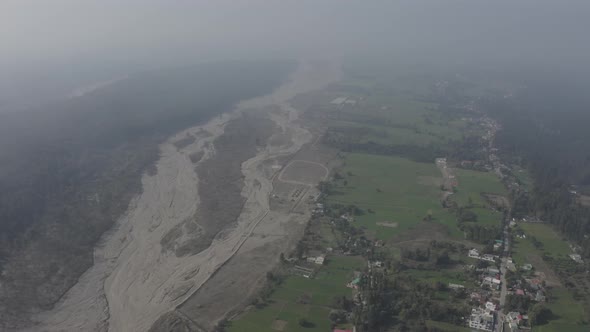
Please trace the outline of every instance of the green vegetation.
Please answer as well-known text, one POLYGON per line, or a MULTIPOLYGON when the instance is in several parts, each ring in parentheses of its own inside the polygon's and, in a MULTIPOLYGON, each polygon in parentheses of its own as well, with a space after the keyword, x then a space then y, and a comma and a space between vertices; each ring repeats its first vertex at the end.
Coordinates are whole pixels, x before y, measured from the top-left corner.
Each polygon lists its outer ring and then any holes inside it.
POLYGON ((429 320, 426 321, 426 326, 431 329, 437 329, 438 331, 449 332, 470 332, 473 330, 472 329, 451 324, 445 322, 441 322, 429 320))
POLYGON ((471 205, 478 206, 485 206, 487 205, 485 200, 481 194, 486 193, 490 193, 502 195, 507 195, 507 192, 500 180, 498 178, 496 174, 489 172, 484 172, 460 169, 455 169, 455 173, 458 181, 458 189, 452 198, 461 206, 467 206, 471 205))
POLYGON ((590 132, 587 125, 590 120, 590 114, 587 110, 590 103, 587 92, 577 86, 573 85, 571 80, 563 77, 553 77, 547 80, 535 80, 534 84, 527 86, 527 92, 520 95, 514 100, 489 99, 481 102, 482 109, 502 123, 503 128, 496 138, 496 144, 504 157, 521 166, 526 166, 534 185, 526 197, 527 204, 522 204, 527 210, 527 214, 534 215, 551 224, 567 238, 581 247, 580 253, 585 257, 590 257, 590 238, 586 237, 590 224, 590 207, 579 204, 577 197, 570 192, 572 185, 582 194, 590 187, 590 176, 586 151, 590 151, 590 132))
POLYGON ((361 257, 347 256, 330 256, 326 263, 313 278, 306 278, 299 276, 289 276, 273 291, 269 298, 269 303, 258 308, 253 308, 232 322, 229 331, 244 332, 273 331, 272 324, 277 320, 282 320, 288 323, 283 331, 328 331, 332 325, 329 316, 331 309, 339 309, 336 299, 351 298, 352 290, 345 285, 353 279, 355 270, 361 270, 367 265, 361 257), (298 322, 304 318, 309 324, 302 326, 298 322))
POLYGON ((460 169, 454 169, 455 177, 457 186, 453 195, 449 197, 450 202, 448 203, 456 213, 458 222, 458 228, 465 232, 467 239, 484 244, 489 244, 491 240, 501 237, 501 223, 503 216, 502 212, 499 212, 497 207, 492 207, 498 203, 492 203, 489 197, 493 196, 498 200, 504 200, 506 195, 506 190, 495 173, 460 169))
MULTIPOLYGON (((355 100, 355 104, 322 107, 330 125, 322 141, 342 151, 342 166, 337 169, 333 180, 320 185, 330 225, 322 221, 311 228, 314 241, 302 240, 307 248, 319 244, 361 254, 371 261, 383 261, 386 268, 364 269, 359 287, 366 303, 354 306, 354 324, 359 331, 381 331, 388 328, 399 330, 423 330, 427 328, 445 331, 470 331, 462 326, 470 308, 467 289, 450 290, 449 283, 478 288, 482 277, 481 268, 495 265, 479 260, 468 261, 476 268, 466 268, 466 247, 476 247, 486 253, 492 252, 493 240, 502 238, 502 220, 509 204, 518 205, 519 213, 525 216, 532 210, 527 191, 531 191, 539 175, 518 166, 503 184, 495 172, 484 171, 492 166, 483 147, 489 143, 482 137, 493 124, 481 118, 475 96, 504 96, 495 83, 478 86, 464 78, 442 79, 440 74, 416 75, 380 71, 368 73, 358 67, 355 77, 339 84, 339 94, 332 90, 332 96, 347 96, 355 100), (441 172, 434 163, 436 157, 447 157, 457 184, 454 194, 446 195, 441 172), (453 166, 460 161, 465 170, 453 166), (513 188, 525 188, 523 195, 513 188)), ((530 311, 538 331, 578 331, 584 319, 584 309, 580 304, 584 293, 549 287, 547 307, 536 305, 527 297, 511 296, 508 300, 509 305, 530 311)), ((528 239, 516 239, 513 244, 514 258, 517 264, 531 263, 540 271, 552 266, 577 273, 582 269, 566 258, 570 251, 565 241, 546 225, 529 224, 521 226, 528 239)), ((291 277, 276 291, 277 301, 292 301, 305 292, 320 294, 310 299, 310 306, 328 304, 330 296, 337 293, 332 286, 323 284, 319 273, 317 281, 291 277)), ((572 224, 563 220, 572 215, 562 211, 558 214, 550 211, 551 202, 571 195, 563 192, 541 202, 547 213, 564 227, 572 224)), ((582 288, 584 276, 578 273, 578 279, 563 283, 570 288, 582 288)), ((560 283, 552 271, 547 270, 547 282, 560 283)), ((501 138, 518 136, 517 127, 510 125, 510 135, 501 138)), ((542 175, 549 180, 556 175, 548 171, 542 175)), ((524 165, 517 155, 512 164, 524 165)), ((294 322, 305 315, 288 318, 294 322)), ((581 229, 582 222, 576 222, 577 229, 581 229)))
MULTIPOLYGON (((378 82, 369 92, 364 79, 358 88, 359 92, 346 94, 357 102, 354 107, 344 107, 329 111, 332 118, 329 129, 322 140, 327 143, 344 151, 370 153, 400 156, 423 162, 432 162, 435 158, 449 153, 453 145, 462 140, 463 136, 481 132, 480 128, 463 118, 464 110, 451 107, 441 107, 438 102, 429 101, 427 97, 433 82, 423 78, 417 79, 412 76, 404 76, 396 79, 388 78, 378 82), (415 83, 414 88, 404 87, 411 82, 415 83)), ((358 80, 346 83, 348 87, 355 84, 358 80)))
POLYGON ((281 302, 275 302, 261 309, 254 309, 245 313, 238 319, 232 322, 227 330, 238 332, 274 332, 278 330, 273 328, 273 324, 277 324, 277 321, 285 321, 283 331, 291 332, 296 331, 321 332, 330 330, 331 324, 329 317, 330 309, 319 306, 304 305, 295 303, 281 302), (305 319, 305 326, 301 326, 300 321, 305 319))
POLYGON ((350 296, 350 289, 345 285, 353 279, 353 271, 362 269, 364 266, 364 262, 362 258, 349 256, 331 256, 328 261, 312 279, 299 276, 292 276, 286 279, 282 285, 272 294, 272 299, 295 302, 304 294, 308 294, 311 296, 310 303, 314 305, 325 306, 331 306, 335 297, 350 296))
POLYGON ((547 322, 534 327, 534 331, 586 331, 588 327, 588 321, 585 315, 584 301, 586 301, 583 278, 581 283, 576 283, 576 273, 584 274, 579 265, 573 262, 567 255, 572 252, 567 244, 553 229, 551 225, 535 223, 520 223, 516 232, 520 235, 523 230, 526 238, 515 238, 513 245, 513 258, 517 264, 534 263, 541 264, 542 272, 550 268, 555 270, 560 277, 572 286, 577 285, 575 289, 569 290, 563 287, 558 287, 550 289, 550 297, 546 306, 552 313, 547 322), (578 299, 574 298, 577 293, 578 299))
POLYGON ((486 208, 481 207, 477 208, 468 209, 473 212, 477 215, 477 223, 481 225, 492 226, 499 226, 502 219, 502 213, 497 211, 492 210, 491 208, 486 208))
POLYGON ((363 214, 356 217, 354 223, 356 227, 366 228, 378 238, 387 239, 415 225, 429 216, 435 221, 450 225, 454 223, 454 216, 442 207, 440 201, 440 188, 441 174, 434 164, 418 163, 403 158, 355 153, 345 155, 344 161, 345 165, 340 172, 343 176, 342 180, 336 181, 333 193, 325 200, 330 204, 354 205, 362 210, 363 214))
POLYGON ((433 283, 440 282, 444 284, 452 283, 461 285, 466 286, 473 286, 472 280, 467 277, 464 271, 460 270, 445 269, 441 270, 423 270, 409 269, 411 270, 406 270, 401 274, 407 275, 415 279, 433 283))
POLYGON ((530 172, 517 166, 514 166, 512 173, 516 178, 520 184, 521 185, 528 191, 532 190, 533 188, 533 180, 531 176, 530 172))
POLYGON ((542 325, 534 326, 534 331, 544 332, 555 331, 570 331, 575 332, 580 331, 588 331, 589 326, 581 324, 585 321, 588 323, 584 313, 584 309, 579 302, 574 300, 570 292, 566 288, 559 287, 551 290, 551 299, 546 305, 547 308, 551 310, 552 314, 548 323, 542 325))
MULTIPOLYGON (((552 256, 555 258, 560 257, 570 259, 566 256, 571 253, 571 250, 565 241, 554 231, 550 225, 537 223, 520 223, 519 228, 523 231, 527 238, 516 238, 512 247, 512 256, 517 264, 521 264, 530 263, 532 254, 541 257, 544 255, 552 256)), ((518 229, 516 232, 521 233, 518 229)))
POLYGON ((533 238, 542 243, 541 249, 548 255, 557 256, 566 256, 572 253, 566 241, 555 232, 550 225, 534 223, 521 223, 520 226, 527 235, 527 239, 532 242, 533 238))

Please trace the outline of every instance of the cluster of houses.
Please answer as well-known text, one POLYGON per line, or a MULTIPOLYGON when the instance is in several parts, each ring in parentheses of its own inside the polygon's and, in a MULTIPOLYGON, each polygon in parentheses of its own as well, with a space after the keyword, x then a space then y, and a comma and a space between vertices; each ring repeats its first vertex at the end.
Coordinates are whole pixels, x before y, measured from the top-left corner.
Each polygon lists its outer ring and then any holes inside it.
POLYGON ((525 278, 523 283, 520 279, 511 285, 507 285, 510 292, 515 295, 520 296, 524 296, 529 298, 533 301, 540 302, 546 302, 546 291, 543 285, 543 281, 539 278, 525 278))
POLYGON ((342 97, 338 97, 332 100, 330 103, 336 105, 348 104, 352 104, 353 105, 357 103, 356 100, 346 96, 342 97))
POLYGON ((354 289, 358 290, 360 281, 360 277, 356 276, 351 282, 347 283, 346 287, 353 289, 354 289))
POLYGON ((575 254, 570 254, 569 257, 577 263, 583 264, 582 263, 584 262, 580 254, 576 254, 574 253, 575 254))
POLYGON ((525 328, 530 328, 528 323, 528 319, 529 319, 527 315, 522 315, 521 313, 517 312, 510 312, 505 316, 505 320, 509 325, 510 331, 515 332, 513 331, 518 331, 525 328))
POLYGON ((350 223, 354 222, 354 217, 352 215, 348 214, 344 214, 340 216, 340 219, 350 223))
MULTIPOLYGON (((496 310, 498 310, 498 301, 492 302, 491 298, 494 293, 496 298, 501 288, 501 279, 500 270, 493 265, 486 268, 476 268, 471 264, 470 268, 475 270, 480 273, 481 280, 480 289, 473 291, 470 296, 471 301, 475 305, 472 309, 471 315, 468 318, 467 323, 470 328, 486 331, 493 331, 496 318, 496 310)), ((500 256, 488 254, 482 254, 476 249, 471 249, 468 253, 468 257, 491 262, 496 262, 500 256)))
MULTIPOLYGON (((347 283, 346 287, 354 289, 358 289, 361 276, 360 272, 356 271, 355 271, 353 280, 348 283, 347 283)), ((371 260, 367 261, 367 265, 369 270, 369 272, 374 268, 382 268, 383 266, 383 262, 379 261, 369 261, 371 260)))
POLYGON ((312 210, 312 217, 324 216, 325 210, 324 204, 320 203, 316 203, 315 207, 312 210))
POLYGON ((311 263, 314 263, 319 265, 323 265, 325 261, 325 254, 323 254, 316 257, 312 256, 307 257, 306 260, 311 263))
POLYGON ((498 290, 500 290, 501 282, 500 278, 499 280, 499 275, 491 276, 487 275, 489 276, 484 276, 483 281, 482 279, 481 287, 487 286, 491 289, 498 290))
POLYGON ((476 259, 478 259, 491 262, 495 262, 499 257, 498 255, 486 254, 480 254, 479 250, 478 250, 474 248, 468 251, 468 257, 476 259))
POLYGON ((468 322, 469 327, 475 329, 487 331, 493 331, 495 320, 495 312, 497 308, 496 304, 492 302, 486 302, 483 307, 473 308, 470 316, 468 322))

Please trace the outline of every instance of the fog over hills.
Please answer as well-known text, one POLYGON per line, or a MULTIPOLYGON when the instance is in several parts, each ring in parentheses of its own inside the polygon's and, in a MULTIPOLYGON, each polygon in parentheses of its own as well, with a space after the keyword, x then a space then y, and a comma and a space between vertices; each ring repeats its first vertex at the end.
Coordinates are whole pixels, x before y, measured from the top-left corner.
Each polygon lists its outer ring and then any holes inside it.
MULTIPOLYGON (((127 74, 137 69, 188 64, 222 59, 281 58, 371 57, 391 61, 431 62, 445 64, 531 64, 561 66, 579 64, 590 54, 585 34, 587 27, 584 19, 590 11, 588 2, 576 0, 560 3, 544 0, 478 2, 465 0, 449 1, 377 1, 369 3, 329 0, 319 1, 192 1, 128 0, 85 1, 63 0, 44 2, 28 0, 7 0, 0 3, 0 38, 3 42, 0 57, 2 100, 14 99, 27 93, 27 82, 32 89, 40 80, 46 85, 59 86, 68 81, 71 88, 127 74)), ((50 88, 33 90, 49 93, 50 88)))
MULTIPOLYGON (((1 0, 0 5, 0 330, 14 331, 210 331, 258 300, 257 295, 273 278, 277 264, 287 262, 284 254, 299 253, 288 264, 312 254, 301 248, 310 235, 308 224, 329 189, 348 152, 414 158, 412 162, 430 163, 443 155, 471 164, 496 143, 510 162, 528 169, 536 186, 522 196, 511 193, 509 199, 519 214, 543 218, 584 254, 590 253, 588 210, 582 203, 590 185, 587 124, 590 104, 587 81, 590 73, 589 2, 581 0, 561 2, 547 0, 449 1, 248 0, 190 1, 140 0, 1 0), (499 121, 488 147, 479 146, 483 128, 452 127, 458 123, 489 123, 499 121), (427 122, 425 129, 396 114, 416 107, 408 119, 427 122), (583 198, 569 197, 572 191, 583 198)), ((380 221, 380 226, 397 227, 398 221, 380 221)), ((362 242, 377 235, 362 235, 362 242)))

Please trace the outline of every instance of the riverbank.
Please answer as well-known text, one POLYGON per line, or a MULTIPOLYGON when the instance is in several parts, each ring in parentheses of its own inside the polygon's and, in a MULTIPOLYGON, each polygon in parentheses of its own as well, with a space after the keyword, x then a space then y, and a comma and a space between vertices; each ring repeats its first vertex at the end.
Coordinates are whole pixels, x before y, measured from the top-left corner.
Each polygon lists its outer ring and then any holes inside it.
MULTIPOLYGON (((127 212, 103 238, 95 253, 95 264, 51 311, 38 314, 35 320, 39 322, 39 330, 83 330, 138 331, 147 330, 158 317, 185 302, 231 257, 241 248, 268 209, 269 186, 258 166, 267 159, 295 152, 312 137, 302 129, 291 128, 291 123, 298 120, 292 109, 280 116, 272 106, 283 103, 298 94, 333 81, 337 75, 336 70, 330 79, 317 82, 317 71, 303 64, 289 81, 271 95, 243 102, 232 112, 218 117, 205 124, 178 133, 161 145, 159 160, 154 171, 146 173, 142 178, 143 192, 131 203, 127 212), (247 113, 272 119, 274 130, 282 127, 292 140, 280 146, 268 146, 263 136, 258 145, 265 146, 249 159, 245 154, 230 163, 242 164, 243 184, 237 184, 245 204, 235 223, 214 224, 216 217, 198 214, 200 203, 210 198, 199 184, 209 171, 220 165, 210 161, 225 153, 216 150, 224 140, 231 142, 242 141, 244 136, 257 130, 243 118, 247 113), (205 247, 202 243, 211 244, 205 247)), ((232 155, 232 150, 245 148, 237 144, 225 151, 226 156, 232 155)), ((211 188, 217 188, 217 183, 210 183, 211 188)), ((221 158, 220 163, 229 162, 221 158)), ((220 206, 212 211, 224 208, 220 206)))

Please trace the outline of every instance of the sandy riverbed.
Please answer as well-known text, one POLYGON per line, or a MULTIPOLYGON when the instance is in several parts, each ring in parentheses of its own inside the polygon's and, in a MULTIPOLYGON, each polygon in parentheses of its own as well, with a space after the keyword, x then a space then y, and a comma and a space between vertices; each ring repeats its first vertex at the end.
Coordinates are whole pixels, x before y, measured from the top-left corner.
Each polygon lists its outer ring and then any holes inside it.
MULTIPOLYGON (((260 165, 267 160, 294 153, 304 144, 312 140, 312 135, 302 127, 293 125, 299 113, 286 102, 297 94, 320 88, 338 78, 338 70, 321 74, 310 65, 302 64, 289 81, 270 95, 242 102, 235 111, 216 118, 204 125, 191 128, 177 134, 161 145, 161 156, 156 166, 158 172, 154 175, 145 174, 142 179, 143 193, 133 200, 127 212, 103 238, 95 251, 95 264, 51 311, 40 313, 35 318, 39 323, 36 331, 69 331, 73 330, 96 331, 147 331, 158 317, 185 302, 209 279, 214 272, 240 249, 248 239, 249 247, 253 240, 250 236, 253 231, 269 212, 269 196, 272 189, 272 182, 260 165), (162 248, 162 238, 194 217, 199 206, 200 197, 198 190, 199 179, 191 156, 202 154, 199 164, 215 155, 214 141, 224 134, 227 124, 254 110, 271 119, 282 132, 288 133, 289 141, 280 145, 267 145, 253 157, 242 164, 244 183, 242 194, 245 200, 244 208, 237 221, 232 227, 219 233, 213 240, 208 248, 194 255, 179 256, 162 248), (188 136, 196 137, 195 141, 179 149, 174 143, 188 136)), ((178 237, 191 236, 188 232, 180 232, 178 237)), ((261 239, 259 244, 263 244, 269 240, 261 239)))

